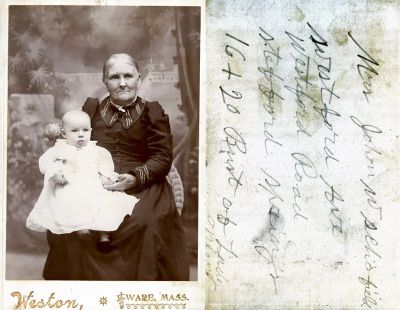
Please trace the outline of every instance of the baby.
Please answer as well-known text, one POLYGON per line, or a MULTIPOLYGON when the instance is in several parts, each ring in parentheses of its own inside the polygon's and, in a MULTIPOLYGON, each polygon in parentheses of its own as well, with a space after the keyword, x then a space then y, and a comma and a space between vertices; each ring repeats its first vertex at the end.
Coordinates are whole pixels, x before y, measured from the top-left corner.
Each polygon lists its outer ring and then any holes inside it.
POLYGON ((89 116, 83 111, 70 111, 63 116, 61 134, 66 139, 58 139, 53 147, 47 150, 39 159, 39 169, 44 175, 44 187, 33 209, 29 215, 26 224, 28 228, 37 231, 44 231, 49 230, 53 233, 58 234, 70 233, 75 231, 85 239, 89 234, 89 230, 99 231, 98 249, 108 248, 110 239, 107 232, 116 230, 126 215, 131 214, 135 205, 138 200, 133 196, 128 195, 124 192, 110 191, 103 186, 117 181, 118 174, 114 172, 114 164, 110 153, 105 149, 96 145, 96 141, 90 141, 91 131, 91 124, 89 116))

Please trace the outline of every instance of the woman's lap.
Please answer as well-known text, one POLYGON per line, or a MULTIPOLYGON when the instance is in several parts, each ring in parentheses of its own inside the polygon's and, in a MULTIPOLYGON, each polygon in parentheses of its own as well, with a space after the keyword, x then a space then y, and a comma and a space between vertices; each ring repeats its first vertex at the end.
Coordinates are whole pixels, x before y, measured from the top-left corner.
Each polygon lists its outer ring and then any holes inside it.
POLYGON ((49 233, 48 238, 50 249, 44 270, 44 278, 50 280, 183 280, 188 280, 189 272, 185 238, 182 225, 173 200, 173 194, 165 181, 164 183, 156 184, 139 194, 140 199, 133 212, 132 216, 126 218, 117 231, 112 233, 111 237, 113 249, 108 253, 101 253, 96 250, 96 240, 86 240, 75 233, 60 235, 49 233))

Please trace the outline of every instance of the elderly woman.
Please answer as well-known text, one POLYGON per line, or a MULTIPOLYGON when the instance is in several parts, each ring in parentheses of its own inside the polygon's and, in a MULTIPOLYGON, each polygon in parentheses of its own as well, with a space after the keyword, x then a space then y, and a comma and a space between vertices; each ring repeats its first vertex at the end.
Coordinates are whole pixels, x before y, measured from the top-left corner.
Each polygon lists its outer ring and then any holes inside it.
POLYGON ((83 238, 75 233, 60 235, 48 233, 49 251, 43 274, 44 278, 50 280, 188 280, 189 274, 188 261, 183 227, 175 203, 171 188, 166 180, 172 161, 172 139, 168 117, 158 102, 148 102, 137 95, 141 80, 137 62, 127 54, 114 54, 105 63, 103 69, 103 81, 110 95, 101 101, 89 97, 81 109, 90 115, 92 127, 92 140, 98 141, 99 145, 109 150, 112 155, 116 170, 119 174, 118 181, 108 186, 108 190, 123 191, 140 199, 131 215, 127 216, 116 232, 111 233, 110 248, 103 250, 96 247, 96 238, 83 238))

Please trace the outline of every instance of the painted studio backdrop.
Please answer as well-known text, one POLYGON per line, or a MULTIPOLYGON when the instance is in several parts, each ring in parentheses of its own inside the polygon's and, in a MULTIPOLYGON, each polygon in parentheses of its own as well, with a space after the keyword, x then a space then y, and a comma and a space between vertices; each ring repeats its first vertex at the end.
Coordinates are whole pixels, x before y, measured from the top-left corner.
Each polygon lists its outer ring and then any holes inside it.
POLYGON ((43 260, 47 252, 47 244, 44 233, 36 233, 25 228, 25 221, 42 188, 43 178, 38 168, 38 159, 49 146, 43 129, 48 122, 59 120, 64 113, 73 109, 80 109, 87 97, 104 98, 106 91, 101 78, 103 64, 110 54, 125 52, 131 55, 138 61, 142 79, 139 95, 146 99, 159 101, 169 116, 174 140, 174 163, 182 180, 184 191, 184 205, 182 216, 187 233, 188 245, 193 267, 197 265, 198 158, 199 88, 200 7, 105 7, 83 6, 9 6, 9 17, 8 126, 7 221, 7 279, 30 279, 40 277, 43 260), (31 257, 38 257, 36 263, 31 257))

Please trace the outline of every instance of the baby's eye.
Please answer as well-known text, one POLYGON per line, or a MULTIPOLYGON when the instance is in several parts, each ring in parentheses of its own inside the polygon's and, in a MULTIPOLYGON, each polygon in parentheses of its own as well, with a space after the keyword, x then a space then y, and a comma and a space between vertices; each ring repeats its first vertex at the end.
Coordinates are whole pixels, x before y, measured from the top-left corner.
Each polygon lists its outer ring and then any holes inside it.
POLYGON ((77 132, 79 130, 75 129, 70 130, 73 132, 77 132))
POLYGON ((84 129, 85 132, 88 132, 90 130, 88 129, 84 129))

